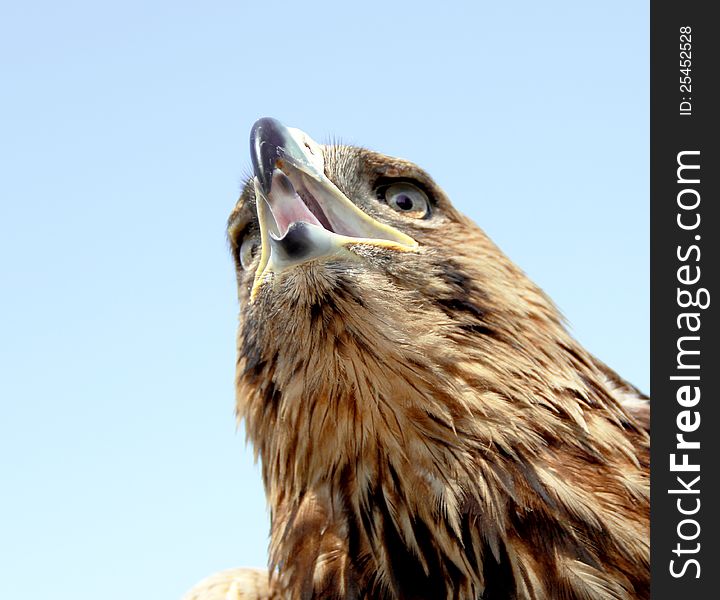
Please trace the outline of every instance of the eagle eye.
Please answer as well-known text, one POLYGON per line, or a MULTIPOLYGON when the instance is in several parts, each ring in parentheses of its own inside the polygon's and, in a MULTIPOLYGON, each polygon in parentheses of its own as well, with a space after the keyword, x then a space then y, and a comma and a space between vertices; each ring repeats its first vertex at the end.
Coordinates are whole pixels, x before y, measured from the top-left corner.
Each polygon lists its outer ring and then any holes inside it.
POLYGON ((257 236, 253 235, 246 235, 243 239, 239 248, 238 253, 240 263, 243 269, 247 269, 256 255, 258 244, 257 236))
POLYGON ((424 191, 413 185, 407 182, 401 182, 381 187, 378 190, 378 197, 383 200, 392 208, 398 212, 411 217, 420 219, 428 217, 430 212, 430 204, 427 196, 424 191))

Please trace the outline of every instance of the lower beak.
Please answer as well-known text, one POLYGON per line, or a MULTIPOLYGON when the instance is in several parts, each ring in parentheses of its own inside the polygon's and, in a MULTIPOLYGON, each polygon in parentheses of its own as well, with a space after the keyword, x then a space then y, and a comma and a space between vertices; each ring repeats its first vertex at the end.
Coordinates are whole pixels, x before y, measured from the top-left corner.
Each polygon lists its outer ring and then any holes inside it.
POLYGON ((262 251, 251 294, 251 301, 268 275, 314 259, 326 257, 349 255, 348 246, 363 244, 406 252, 417 248, 417 242, 409 236, 371 217, 352 202, 325 176, 322 148, 302 131, 286 127, 275 119, 263 118, 256 122, 251 131, 250 140, 257 211, 261 235, 262 251))

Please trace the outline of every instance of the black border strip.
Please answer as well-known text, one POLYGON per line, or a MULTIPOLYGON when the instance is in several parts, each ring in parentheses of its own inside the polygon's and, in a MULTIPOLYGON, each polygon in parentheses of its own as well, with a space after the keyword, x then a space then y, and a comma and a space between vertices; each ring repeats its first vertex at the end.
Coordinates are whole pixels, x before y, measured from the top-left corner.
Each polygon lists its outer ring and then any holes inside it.
POLYGON ((717 307, 720 303, 720 289, 717 284, 719 232, 714 207, 720 201, 718 139, 715 114, 720 108, 716 82, 720 66, 718 22, 710 16, 711 2, 681 1, 651 3, 651 354, 652 430, 651 543, 653 600, 684 598, 709 599, 720 598, 720 536, 717 523, 720 502, 716 478, 718 474, 720 429, 717 348, 717 307), (678 449, 679 433, 687 446, 678 449), (677 467, 672 471, 672 454, 677 467), (680 306, 693 302, 700 306, 680 306))

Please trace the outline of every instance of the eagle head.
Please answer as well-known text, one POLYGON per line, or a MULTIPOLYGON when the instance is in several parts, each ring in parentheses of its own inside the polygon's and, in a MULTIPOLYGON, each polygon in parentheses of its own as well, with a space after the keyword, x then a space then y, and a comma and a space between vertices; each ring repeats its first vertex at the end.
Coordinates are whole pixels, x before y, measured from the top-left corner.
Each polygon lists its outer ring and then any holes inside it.
POLYGON ((250 148, 254 171, 229 219, 229 238, 236 266, 240 306, 237 373, 237 412, 260 459, 271 515, 270 572, 278 593, 287 598, 634 598, 648 594, 648 436, 622 404, 624 397, 642 404, 641 395, 570 337, 553 303, 466 217, 456 210, 434 179, 413 163, 357 147, 318 144, 303 132, 266 117, 252 127, 250 148))

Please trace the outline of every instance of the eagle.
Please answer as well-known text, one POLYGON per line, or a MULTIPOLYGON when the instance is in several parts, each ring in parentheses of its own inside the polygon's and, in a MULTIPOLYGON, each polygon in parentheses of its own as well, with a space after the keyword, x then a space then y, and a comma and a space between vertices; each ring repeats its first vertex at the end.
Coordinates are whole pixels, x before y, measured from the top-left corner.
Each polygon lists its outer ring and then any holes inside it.
POLYGON ((237 411, 259 460, 271 518, 268 571, 233 569, 208 578, 187 593, 186 599, 472 600, 545 599, 636 599, 649 597, 649 399, 582 347, 570 334, 552 301, 469 218, 460 213, 430 175, 411 162, 345 144, 320 145, 302 131, 264 117, 252 126, 250 143, 253 172, 228 220, 228 236, 235 263, 240 310, 236 377, 237 411))

